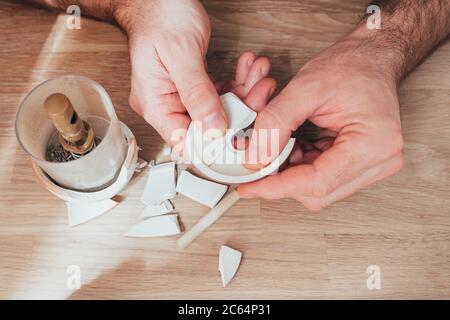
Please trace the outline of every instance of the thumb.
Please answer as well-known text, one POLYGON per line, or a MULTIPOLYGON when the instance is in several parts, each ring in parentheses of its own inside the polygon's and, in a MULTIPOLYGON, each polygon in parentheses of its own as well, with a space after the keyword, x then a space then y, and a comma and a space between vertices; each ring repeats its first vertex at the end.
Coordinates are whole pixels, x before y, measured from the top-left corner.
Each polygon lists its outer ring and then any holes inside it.
POLYGON ((246 155, 246 167, 254 170, 258 170, 272 162, 280 153, 285 147, 293 132, 309 118, 314 112, 315 100, 311 91, 302 89, 294 78, 282 91, 279 95, 272 100, 258 115, 256 120, 248 149, 246 155))
POLYGON ((223 132, 227 129, 226 115, 224 111, 218 94, 215 86, 207 73, 202 55, 199 52, 196 56, 182 57, 172 66, 167 66, 167 68, 180 96, 182 103, 186 108, 190 116, 193 121, 203 121, 203 130, 213 129, 217 129, 223 132))

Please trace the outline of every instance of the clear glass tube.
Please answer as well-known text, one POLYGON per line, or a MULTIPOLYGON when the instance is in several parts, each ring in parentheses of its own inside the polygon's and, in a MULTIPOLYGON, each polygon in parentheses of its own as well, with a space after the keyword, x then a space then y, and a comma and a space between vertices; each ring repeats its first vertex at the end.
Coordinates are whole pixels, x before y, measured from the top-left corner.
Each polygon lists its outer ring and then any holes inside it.
POLYGON ((109 95, 99 84, 85 77, 73 76, 65 76, 46 81, 34 88, 24 99, 19 108, 16 119, 16 135, 21 146, 44 171, 51 178, 59 185, 66 188, 79 191, 98 191, 112 184, 116 179, 125 158, 127 150, 127 143, 109 95), (64 162, 50 162, 46 160, 46 152, 49 141, 54 134, 56 129, 43 108, 45 98, 54 93, 61 93, 67 96, 81 118, 92 126, 96 136, 102 141, 91 152, 75 160, 64 162))

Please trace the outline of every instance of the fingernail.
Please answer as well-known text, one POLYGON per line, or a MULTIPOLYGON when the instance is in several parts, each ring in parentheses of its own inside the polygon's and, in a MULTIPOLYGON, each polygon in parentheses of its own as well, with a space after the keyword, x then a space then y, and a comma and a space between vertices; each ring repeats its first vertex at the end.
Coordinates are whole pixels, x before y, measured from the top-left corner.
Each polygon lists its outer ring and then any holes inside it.
POLYGON ((274 93, 276 89, 275 87, 271 89, 270 90, 268 93, 267 99, 270 99, 274 93))
POLYGON ((257 57, 253 56, 252 57, 248 59, 247 64, 248 67, 252 67, 251 66, 254 62, 256 58, 257 57))
POLYGON ((261 77, 266 77, 269 73, 269 71, 270 67, 268 66, 263 66, 261 69, 261 77))
POLYGON ((217 136, 216 132, 218 131, 222 133, 222 135, 224 134, 227 127, 227 125, 224 114, 220 112, 215 112, 205 117, 203 121, 204 127, 204 132, 208 137, 208 132, 214 132, 213 136, 217 136))

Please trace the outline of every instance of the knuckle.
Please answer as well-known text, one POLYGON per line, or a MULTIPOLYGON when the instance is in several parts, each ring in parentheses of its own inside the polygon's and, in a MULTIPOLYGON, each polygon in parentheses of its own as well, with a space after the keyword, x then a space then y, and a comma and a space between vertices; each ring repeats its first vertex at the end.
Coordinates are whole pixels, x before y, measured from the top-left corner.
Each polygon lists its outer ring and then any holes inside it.
POLYGON ((324 182, 323 182, 316 187, 313 191, 313 195, 314 197, 323 198, 329 196, 334 190, 334 186, 330 183, 328 181, 324 180, 324 182))
POLYGON ((141 103, 140 103, 138 98, 137 97, 134 93, 131 93, 128 100, 130 107, 139 114, 142 115, 143 115, 142 108, 143 110, 141 103))
POLYGON ((201 101, 205 101, 208 97, 208 82, 204 79, 202 79, 189 83, 189 81, 186 81, 187 85, 186 84, 185 99, 190 103, 201 101))
POLYGON ((404 145, 404 142, 403 137, 401 133, 397 133, 393 135, 392 135, 389 140, 388 143, 388 154, 389 156, 393 156, 397 154, 401 153, 404 145))

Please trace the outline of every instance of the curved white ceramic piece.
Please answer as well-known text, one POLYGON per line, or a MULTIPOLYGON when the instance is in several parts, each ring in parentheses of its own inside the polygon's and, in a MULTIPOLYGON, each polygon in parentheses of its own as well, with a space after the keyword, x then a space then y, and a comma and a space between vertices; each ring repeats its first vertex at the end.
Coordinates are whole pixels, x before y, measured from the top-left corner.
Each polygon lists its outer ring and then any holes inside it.
POLYGON ((146 219, 134 226, 129 230, 125 236, 130 237, 157 237, 173 235, 178 234, 181 232, 178 222, 178 218, 176 214, 170 215, 163 215, 150 218, 146 219))
POLYGON ((275 173, 282 164, 289 156, 295 144, 295 138, 291 138, 285 147, 276 159, 264 168, 258 171, 253 171, 246 168, 243 164, 245 151, 236 150, 232 145, 233 136, 239 131, 248 127, 255 121, 257 113, 249 108, 236 96, 231 92, 221 96, 221 100, 229 122, 229 129, 226 135, 220 138, 209 140, 203 138, 202 132, 193 122, 189 127, 186 139, 186 148, 191 161, 196 168, 209 178, 222 183, 235 184, 245 183, 258 180, 268 175, 275 173))
POLYGON ((212 208, 217 204, 226 192, 228 188, 227 186, 199 178, 185 170, 183 170, 178 178, 176 189, 176 191, 195 201, 205 205, 212 208))
POLYGON ((141 200, 145 205, 149 206, 153 206, 158 205, 166 200, 171 199, 176 195, 175 187, 176 175, 175 162, 169 162, 153 166, 149 171, 147 183, 142 196, 141 200))
POLYGON ((68 213, 69 226, 74 227, 81 224, 92 220, 102 215, 116 206, 119 203, 112 200, 108 199, 104 200, 95 202, 66 202, 68 213))
POLYGON ((138 154, 139 149, 137 145, 136 140, 132 132, 125 124, 121 123, 121 127, 122 129, 128 144, 128 148, 124 163, 123 163, 117 178, 113 184, 106 188, 98 191, 88 192, 84 192, 72 190, 62 187, 57 184, 40 168, 36 162, 32 160, 32 167, 40 183, 41 183, 53 194, 67 202, 95 202, 109 199, 113 197, 123 190, 130 180, 137 166, 138 154))
POLYGON ((169 200, 167 200, 158 205, 148 206, 147 205, 141 214, 140 217, 142 219, 155 216, 163 215, 171 212, 175 209, 174 208, 172 204, 169 200))
POLYGON ((221 275, 222 283, 224 287, 230 282, 235 275, 239 267, 242 257, 242 253, 238 251, 227 246, 223 245, 220 250, 219 257, 219 266, 218 270, 220 271, 221 275))

